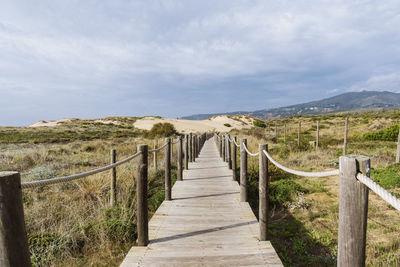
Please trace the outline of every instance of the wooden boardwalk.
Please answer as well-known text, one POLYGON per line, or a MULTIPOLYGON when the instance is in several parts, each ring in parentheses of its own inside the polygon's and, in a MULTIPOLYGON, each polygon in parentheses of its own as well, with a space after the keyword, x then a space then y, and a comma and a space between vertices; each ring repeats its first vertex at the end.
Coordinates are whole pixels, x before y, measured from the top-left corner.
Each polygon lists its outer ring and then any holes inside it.
POLYGON ((177 181, 172 190, 172 201, 164 201, 149 222, 149 234, 150 242, 147 247, 132 247, 121 266, 125 267, 130 266, 283 266, 278 256, 269 241, 258 241, 258 222, 248 203, 239 201, 239 184, 232 180, 232 172, 219 156, 216 146, 212 140, 206 141, 199 157, 195 162, 189 164, 189 170, 184 170, 183 181, 177 181))

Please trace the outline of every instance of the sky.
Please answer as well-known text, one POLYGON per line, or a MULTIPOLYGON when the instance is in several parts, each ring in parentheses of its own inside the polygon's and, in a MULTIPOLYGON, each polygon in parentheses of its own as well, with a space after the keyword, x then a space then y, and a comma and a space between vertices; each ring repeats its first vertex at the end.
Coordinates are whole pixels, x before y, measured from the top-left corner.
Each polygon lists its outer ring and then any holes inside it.
POLYGON ((109 116, 135 116, 156 115, 173 118, 200 113, 216 113, 242 110, 249 111, 284 106, 316 100, 351 91, 372 90, 399 92, 400 87, 400 0, 375 1, 321 0, 316 1, 242 0, 185 1, 83 0, 42 0, 38 1, 0 0, 0 125, 17 126, 29 125, 39 120, 58 120, 64 118, 97 118, 109 116))

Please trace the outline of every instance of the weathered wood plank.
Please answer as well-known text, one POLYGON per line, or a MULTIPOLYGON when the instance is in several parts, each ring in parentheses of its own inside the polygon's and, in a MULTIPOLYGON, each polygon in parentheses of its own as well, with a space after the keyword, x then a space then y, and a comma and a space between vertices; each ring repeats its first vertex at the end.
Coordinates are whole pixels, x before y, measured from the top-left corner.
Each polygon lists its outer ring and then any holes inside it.
POLYGON ((212 140, 206 141, 197 161, 190 164, 189 169, 183 171, 183 181, 177 181, 172 189, 173 201, 164 201, 149 222, 149 237, 150 241, 148 247, 132 247, 121 266, 183 266, 282 266, 281 261, 269 241, 259 241, 259 224, 247 202, 240 202, 240 189, 238 183, 232 180, 232 172, 219 156, 218 149, 212 140))

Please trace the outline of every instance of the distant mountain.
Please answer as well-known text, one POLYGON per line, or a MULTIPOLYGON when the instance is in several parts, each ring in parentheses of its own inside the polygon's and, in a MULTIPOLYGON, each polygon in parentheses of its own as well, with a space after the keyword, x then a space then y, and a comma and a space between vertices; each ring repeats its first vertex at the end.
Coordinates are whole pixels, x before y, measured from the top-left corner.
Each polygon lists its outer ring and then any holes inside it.
POLYGON ((386 91, 363 91, 361 92, 353 92, 341 94, 336 96, 316 101, 284 107, 271 109, 266 109, 246 112, 246 111, 212 114, 200 114, 183 117, 181 119, 198 120, 206 119, 216 115, 232 115, 245 114, 260 118, 284 117, 298 115, 306 115, 330 113, 353 110, 364 109, 387 108, 391 108, 400 107, 400 93, 394 93, 386 91))

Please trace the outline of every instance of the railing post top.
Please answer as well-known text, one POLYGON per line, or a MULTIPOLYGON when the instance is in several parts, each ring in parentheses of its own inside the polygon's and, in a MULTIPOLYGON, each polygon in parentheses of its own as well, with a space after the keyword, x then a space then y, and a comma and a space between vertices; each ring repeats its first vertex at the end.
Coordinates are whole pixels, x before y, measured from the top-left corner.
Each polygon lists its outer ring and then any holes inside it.
POLYGON ((359 172, 363 173, 364 175, 369 176, 370 172, 370 158, 366 156, 362 155, 348 155, 344 156, 339 157, 339 170, 341 174, 343 170, 343 166, 351 164, 355 164, 356 171, 359 172))
POLYGON ((143 153, 143 152, 147 152, 148 148, 148 145, 146 144, 138 144, 137 146, 137 150, 143 153))
POLYGON ((17 175, 20 173, 16 171, 0 171, 0 179, 3 178, 5 178, 11 176, 17 175))
POLYGON ((268 144, 259 144, 259 148, 260 150, 264 150, 268 148, 268 144))

